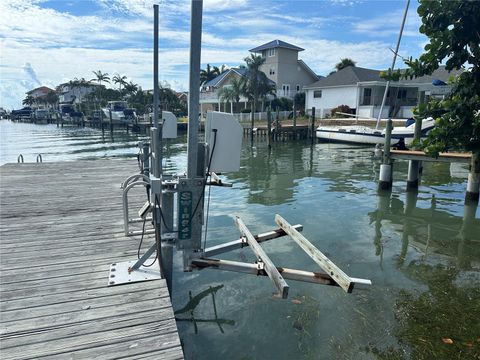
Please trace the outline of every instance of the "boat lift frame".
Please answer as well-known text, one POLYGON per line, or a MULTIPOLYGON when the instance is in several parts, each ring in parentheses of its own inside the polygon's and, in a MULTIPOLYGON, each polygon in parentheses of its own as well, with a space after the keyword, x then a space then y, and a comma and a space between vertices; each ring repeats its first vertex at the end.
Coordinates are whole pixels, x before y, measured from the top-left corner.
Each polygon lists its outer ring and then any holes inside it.
MULTIPOLYGON (((279 215, 275 215, 275 221, 280 228, 254 236, 240 217, 235 217, 235 223, 241 234, 240 239, 204 249, 201 243, 204 214, 204 197, 206 185, 227 186, 213 171, 209 171, 215 144, 211 148, 198 142, 199 118, 198 113, 200 80, 199 82, 203 0, 191 0, 191 30, 189 94, 188 159, 188 167, 185 175, 175 176, 163 174, 162 163, 162 124, 159 120, 162 114, 158 97, 158 5, 154 5, 154 125, 150 131, 150 139, 151 151, 143 144, 141 173, 129 177, 123 184, 125 234, 129 236, 150 233, 155 233, 155 242, 138 261, 112 264, 109 279, 109 285, 118 285, 122 283, 165 278, 170 292, 172 288, 173 246, 179 251, 183 252, 183 271, 208 268, 268 276, 276 288, 278 297, 287 298, 289 289, 286 279, 340 287, 348 293, 352 292, 355 285, 371 285, 371 280, 354 278, 348 276, 299 232, 303 229, 302 225, 291 225, 279 215), (275 266, 259 243, 289 235, 320 267, 323 272, 314 272, 285 268, 275 266), (148 202, 139 210, 139 218, 130 218, 128 210, 128 191, 137 186, 145 186, 148 192, 148 202), (258 259, 254 264, 212 258, 212 256, 249 246, 258 259), (151 220, 154 227, 148 231, 137 232, 129 230, 129 224, 151 220), (157 256, 152 268, 146 268, 145 263, 155 252, 157 256), (176 228, 174 224, 175 207, 178 221, 176 228), (157 271, 156 277, 150 273, 157 271), (211 180, 207 182, 208 175, 211 180)), ((210 129, 216 133, 218 129, 210 129)))

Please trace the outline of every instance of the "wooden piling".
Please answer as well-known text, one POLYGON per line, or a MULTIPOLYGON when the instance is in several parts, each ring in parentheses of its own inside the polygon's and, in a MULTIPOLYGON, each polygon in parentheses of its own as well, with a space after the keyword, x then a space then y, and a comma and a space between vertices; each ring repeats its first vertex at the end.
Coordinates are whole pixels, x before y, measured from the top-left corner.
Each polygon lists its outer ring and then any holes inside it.
POLYGON ((113 133, 113 125, 112 112, 110 108, 109 110, 109 116, 110 128, 110 132, 113 133))
POLYGON ((465 198, 465 203, 477 202, 479 201, 480 181, 480 152, 476 152, 472 154, 469 174, 468 177, 467 188, 465 198))
POLYGON ((271 122, 271 108, 269 107, 267 111, 267 140, 268 148, 271 148, 272 135, 271 122))
POLYGON ((380 166, 380 170, 378 190, 390 190, 392 187, 392 178, 393 166, 390 157, 390 152, 391 136, 393 125, 391 119, 388 119, 386 128, 385 133, 384 154, 383 158, 383 162, 380 166))
MULTIPOLYGON (((416 191, 418 190, 421 166, 421 162, 417 160, 409 160, 408 172, 407 179, 407 191, 416 191)), ((414 143, 419 143, 421 138, 421 133, 422 119, 418 118, 415 123, 414 136, 414 143)))
POLYGON ((310 134, 312 144, 314 141, 315 135, 316 137, 315 130, 315 107, 312 107, 311 125, 310 134))

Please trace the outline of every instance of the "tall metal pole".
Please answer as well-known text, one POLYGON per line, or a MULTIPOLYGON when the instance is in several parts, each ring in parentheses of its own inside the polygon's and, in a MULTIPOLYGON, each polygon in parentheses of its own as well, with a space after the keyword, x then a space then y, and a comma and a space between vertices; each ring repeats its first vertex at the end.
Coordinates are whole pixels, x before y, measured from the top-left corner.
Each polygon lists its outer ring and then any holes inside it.
POLYGON ((154 127, 158 127, 158 110, 159 100, 158 95, 159 91, 158 86, 158 44, 159 36, 158 32, 159 26, 159 5, 155 4, 154 7, 154 61, 153 68, 154 66, 153 72, 154 72, 153 103, 154 108, 153 111, 153 117, 154 127))
POLYGON ((199 99, 200 77, 201 45, 202 21, 203 0, 192 0, 191 5, 191 23, 190 46, 190 72, 189 76, 188 125, 188 157, 187 178, 193 178, 197 177, 198 136, 199 120, 199 99))
MULTIPOLYGON (((404 11, 403 18, 395 50, 391 68, 393 72, 395 65, 397 56, 402 36, 406 19, 408 11, 410 0, 407 0, 406 6, 404 11)), ((389 87, 391 81, 387 81, 386 86, 383 97, 379 113, 376 125, 376 129, 378 129, 380 122, 383 110, 386 100, 389 87)))

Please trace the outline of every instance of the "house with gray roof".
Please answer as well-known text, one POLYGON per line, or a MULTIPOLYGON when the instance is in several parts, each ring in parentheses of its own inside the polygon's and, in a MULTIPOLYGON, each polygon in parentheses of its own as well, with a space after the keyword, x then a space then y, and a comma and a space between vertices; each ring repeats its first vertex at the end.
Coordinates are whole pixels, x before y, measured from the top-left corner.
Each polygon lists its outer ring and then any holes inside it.
MULTIPOLYGON (((343 69, 304 87, 306 95, 306 109, 316 108, 316 115, 322 118, 329 115, 331 110, 341 105, 348 105, 359 118, 377 118, 379 113, 386 85, 386 81, 380 77, 381 71, 353 66, 349 66, 343 69)), ((430 97, 442 97, 450 91, 450 86, 446 85, 450 76, 459 75, 460 71, 447 72, 443 65, 431 75, 410 79, 405 79, 395 82, 391 82, 387 94, 385 106, 382 112, 382 118, 408 118, 413 116, 413 108, 430 97)))
MULTIPOLYGON (((320 79, 315 73, 305 62, 298 58, 298 53, 305 50, 299 47, 280 40, 274 40, 259 46, 248 50, 265 58, 265 62, 260 68, 275 87, 277 97, 285 97, 291 99, 299 92, 302 92, 303 87, 320 79)), ((228 86, 233 78, 245 76, 246 69, 242 67, 232 68, 202 85, 200 96, 201 113, 203 113, 207 110, 218 110, 222 109, 221 100, 218 95, 218 91, 224 86, 228 86)), ((242 109, 247 108, 247 99, 242 98, 239 104, 232 104, 231 111, 238 112, 242 109)), ((224 104, 223 108, 224 112, 226 107, 224 104)))
POLYGON ((304 50, 304 49, 280 40, 275 40, 249 50, 250 52, 259 54, 265 59, 265 63, 260 68, 276 85, 276 91, 277 97, 284 97, 292 99, 296 93, 301 92, 303 87, 319 79, 313 70, 302 60, 298 58, 298 53, 304 50))

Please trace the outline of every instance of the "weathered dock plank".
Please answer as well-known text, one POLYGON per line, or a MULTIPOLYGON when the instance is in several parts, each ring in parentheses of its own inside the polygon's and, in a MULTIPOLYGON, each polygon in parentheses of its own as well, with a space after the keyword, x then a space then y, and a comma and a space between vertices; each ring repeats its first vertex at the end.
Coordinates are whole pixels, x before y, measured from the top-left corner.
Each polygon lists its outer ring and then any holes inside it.
POLYGON ((463 163, 469 163, 471 159, 471 153, 440 153, 436 158, 426 155, 424 151, 404 150, 390 150, 390 158, 400 160, 414 160, 423 161, 446 162, 450 163, 454 162, 463 163))
MULTIPOLYGON (((134 160, 98 160, 57 163, 29 164, 8 164, 0 167, 0 350, 2 359, 63 358, 107 359, 144 358, 183 359, 183 354, 165 280, 150 281, 107 288, 110 263, 135 259, 137 254, 138 239, 125 237, 123 231, 123 216, 120 184, 129 175, 138 171, 134 160)), ((137 191, 130 202, 132 208, 143 203, 145 192, 137 191)), ((155 240, 145 235, 144 244, 145 249, 155 240)))

